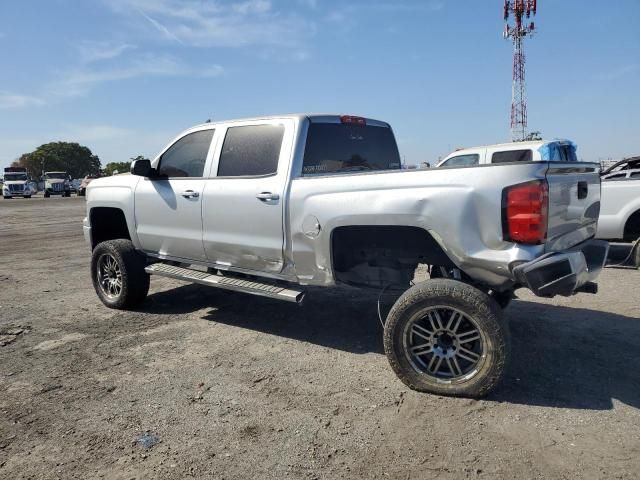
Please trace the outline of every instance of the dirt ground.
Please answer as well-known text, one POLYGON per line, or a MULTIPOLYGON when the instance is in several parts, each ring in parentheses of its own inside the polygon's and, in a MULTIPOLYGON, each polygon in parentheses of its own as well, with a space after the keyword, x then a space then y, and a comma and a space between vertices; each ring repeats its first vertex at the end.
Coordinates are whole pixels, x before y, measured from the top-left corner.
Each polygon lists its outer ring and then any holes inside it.
POLYGON ((570 478, 640 478, 640 271, 608 268, 600 278, 600 294, 541 300, 524 293, 505 311, 512 328, 513 361, 504 384, 485 400, 453 399, 416 393, 403 386, 393 374, 383 353, 381 329, 376 312, 376 296, 355 290, 310 290, 303 307, 155 278, 147 302, 136 312, 107 310, 96 298, 88 273, 89 253, 81 234, 84 198, 31 198, 0 202, 0 479, 39 478, 180 479, 188 477, 226 479, 259 478, 390 478, 394 479, 451 478, 557 479, 570 478))

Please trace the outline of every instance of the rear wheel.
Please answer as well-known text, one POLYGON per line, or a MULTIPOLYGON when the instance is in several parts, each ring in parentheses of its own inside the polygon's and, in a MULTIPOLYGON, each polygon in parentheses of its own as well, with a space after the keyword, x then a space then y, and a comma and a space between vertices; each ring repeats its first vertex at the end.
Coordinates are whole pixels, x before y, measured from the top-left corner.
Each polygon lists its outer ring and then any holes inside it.
POLYGON ((443 395, 475 397, 481 397, 489 393, 502 380, 508 363, 510 344, 508 327, 503 320, 500 308, 493 298, 476 288, 456 280, 446 279, 434 279, 417 284, 402 295, 388 315, 384 330, 384 344, 385 352, 394 371, 405 384, 415 390, 443 395))
POLYGON ((107 307, 117 309, 126 309, 137 305, 146 298, 149 288, 149 276, 145 271, 146 262, 144 256, 136 251, 131 241, 124 239, 104 241, 97 245, 93 251, 91 266, 91 271, 94 288, 100 299, 107 307))

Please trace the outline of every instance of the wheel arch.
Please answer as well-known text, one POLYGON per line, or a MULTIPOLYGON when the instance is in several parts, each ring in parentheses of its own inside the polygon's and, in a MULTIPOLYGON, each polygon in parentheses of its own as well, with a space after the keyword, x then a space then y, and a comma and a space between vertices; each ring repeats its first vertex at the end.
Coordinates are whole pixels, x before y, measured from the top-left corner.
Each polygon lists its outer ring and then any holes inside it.
POLYGON ((633 241, 640 237, 640 207, 628 217, 625 223, 623 231, 623 239, 626 241, 633 241))
POLYGON ((116 207, 92 207, 89 212, 89 219, 91 227, 91 248, 93 249, 100 243, 108 240, 123 239, 132 240, 129 225, 123 210, 116 207))
POLYGON ((454 268, 455 264, 436 240, 426 229, 414 226, 384 225, 353 225, 336 227, 331 231, 330 242, 330 253, 331 267, 335 282, 377 288, 392 284, 408 285, 412 279, 418 264, 436 265, 454 268))

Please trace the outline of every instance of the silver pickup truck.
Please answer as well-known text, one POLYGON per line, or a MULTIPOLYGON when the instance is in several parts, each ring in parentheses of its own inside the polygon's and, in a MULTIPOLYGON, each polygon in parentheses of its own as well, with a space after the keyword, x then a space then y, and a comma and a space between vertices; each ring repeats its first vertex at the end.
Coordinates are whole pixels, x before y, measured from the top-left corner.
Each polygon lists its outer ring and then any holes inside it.
POLYGON ((155 159, 133 162, 130 174, 97 179, 87 187, 87 216, 84 221, 84 234, 92 250, 91 272, 96 292, 106 307, 126 309, 145 300, 151 274, 293 302, 302 302, 305 286, 330 287, 344 285, 398 292, 399 297, 385 319, 383 346, 392 367, 402 381, 416 390, 448 395, 483 396, 503 378, 509 357, 509 332, 501 313, 517 288, 524 287, 543 297, 597 291, 594 281, 606 259, 608 243, 594 239, 600 203, 600 180, 596 165, 584 163, 515 162, 470 168, 457 167, 418 171, 403 169, 395 139, 388 123, 360 117, 331 115, 292 115, 202 124, 180 134, 155 159), (413 284, 417 267, 430 270, 430 279, 413 284))

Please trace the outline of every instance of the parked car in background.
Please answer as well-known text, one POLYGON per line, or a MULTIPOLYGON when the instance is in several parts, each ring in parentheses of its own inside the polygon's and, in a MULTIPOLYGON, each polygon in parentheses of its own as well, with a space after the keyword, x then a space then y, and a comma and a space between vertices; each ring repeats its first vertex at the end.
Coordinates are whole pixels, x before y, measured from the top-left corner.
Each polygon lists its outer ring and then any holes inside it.
POLYGON ((544 140, 506 143, 459 149, 451 153, 436 165, 436 167, 450 167, 473 166, 490 164, 528 162, 535 161, 577 162, 576 147, 571 141, 557 139, 549 141, 544 140))
POLYGON ((194 127, 177 136, 154 160, 134 160, 130 175, 117 175, 96 180, 87 188, 87 215, 83 222, 84 235, 92 250, 91 269, 94 287, 100 300, 109 308, 128 309, 146 299, 150 274, 297 303, 303 301, 305 286, 331 287, 342 284, 384 291, 390 287, 402 294, 388 314, 384 327, 384 350, 397 376, 412 389, 440 394, 480 397, 496 386, 507 370, 510 336, 500 308, 507 306, 516 288, 526 288, 543 297, 597 291, 595 280, 607 256, 608 242, 594 240, 600 199, 599 165, 569 161, 503 162, 483 168, 402 169, 401 159, 391 127, 386 122, 345 115, 292 115, 209 123, 194 127), (430 265, 431 279, 412 285, 417 267, 430 265))
POLYGON ((87 187, 88 186, 90 182, 99 177, 98 175, 86 175, 81 181, 78 187, 77 194, 79 196, 85 196, 87 187))
MULTIPOLYGON (((640 156, 620 161, 602 172, 601 203, 600 215, 597 233, 597 238, 605 239, 610 241, 631 242, 637 242, 640 237, 640 156)), ((632 256, 635 266, 640 268, 640 243, 635 246, 632 256)))

